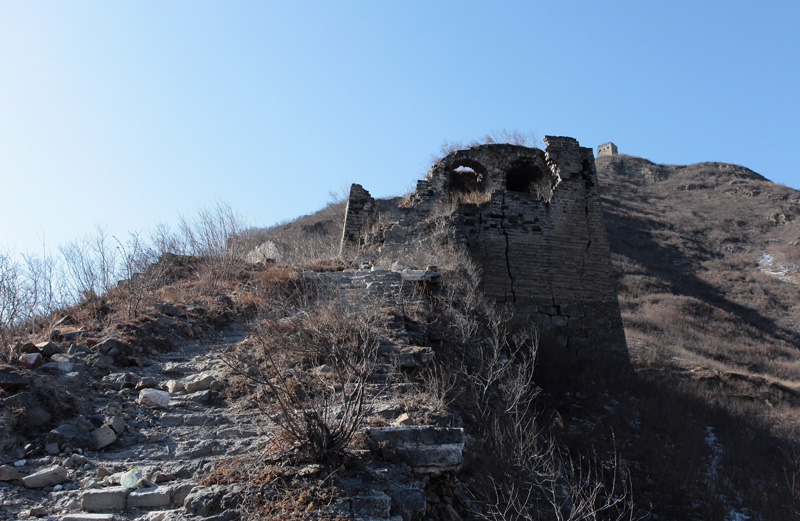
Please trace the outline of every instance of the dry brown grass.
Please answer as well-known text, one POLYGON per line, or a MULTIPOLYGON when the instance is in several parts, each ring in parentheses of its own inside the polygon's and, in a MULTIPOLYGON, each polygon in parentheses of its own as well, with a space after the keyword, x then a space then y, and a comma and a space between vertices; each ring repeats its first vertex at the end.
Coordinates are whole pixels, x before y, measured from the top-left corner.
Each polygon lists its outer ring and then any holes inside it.
POLYGON ((754 509, 765 519, 792 519, 799 505, 793 487, 798 465, 784 453, 797 453, 800 410, 800 330, 798 326, 800 291, 792 282, 759 270, 759 261, 766 252, 785 265, 794 263, 799 254, 796 242, 800 229, 792 218, 799 192, 769 182, 745 168, 719 164, 700 164, 686 167, 655 165, 637 157, 617 156, 597 159, 614 265, 619 274, 620 300, 630 353, 638 376, 630 383, 636 402, 630 412, 638 414, 639 429, 632 432, 624 422, 615 425, 618 440, 630 436, 628 456, 640 466, 639 496, 668 506, 674 516, 696 515, 705 518, 724 518, 731 507, 754 509), (707 441, 709 427, 715 434, 721 446, 716 475, 709 475, 712 452, 707 441), (683 497, 682 508, 670 498, 683 497))

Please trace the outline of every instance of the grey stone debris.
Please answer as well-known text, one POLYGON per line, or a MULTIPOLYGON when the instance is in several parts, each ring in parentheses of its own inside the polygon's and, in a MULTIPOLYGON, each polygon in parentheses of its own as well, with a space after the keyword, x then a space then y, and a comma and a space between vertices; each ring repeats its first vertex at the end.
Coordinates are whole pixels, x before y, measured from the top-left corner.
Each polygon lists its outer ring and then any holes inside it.
POLYGON ((107 419, 107 425, 111 427, 117 435, 122 435, 125 431, 127 424, 123 417, 118 416, 114 416, 107 419))
POLYGON ((167 381, 164 386, 169 393, 179 393, 185 391, 184 385, 181 381, 172 379, 167 381))
POLYGON ((40 471, 22 478, 25 486, 29 488, 39 488, 50 487, 61 483, 65 481, 67 477, 67 469, 61 465, 51 466, 40 471))
POLYGON ((95 441, 95 448, 99 450, 108 446, 117 440, 117 434, 113 428, 109 425, 105 425, 92 431, 92 435, 95 441))
POLYGON ((0 468, 0 481, 12 481, 16 480, 21 479, 20 473, 14 468, 8 465, 2 465, 0 468))
POLYGON ((192 393, 205 390, 210 389, 211 385, 214 380, 213 376, 206 374, 198 374, 184 379, 183 384, 187 393, 192 393))
POLYGON ((53 342, 48 341, 36 344, 37 348, 42 355, 48 357, 58 353, 62 352, 61 348, 53 342))
POLYGON ((169 392, 149 388, 147 389, 142 389, 140 392, 138 401, 140 405, 143 405, 163 408, 168 406, 170 401, 171 397, 169 392))
POLYGON ((65 445, 69 445, 75 448, 90 448, 95 444, 95 440, 89 431, 71 424, 63 424, 49 432, 46 439, 46 443, 56 443, 61 447, 65 445))

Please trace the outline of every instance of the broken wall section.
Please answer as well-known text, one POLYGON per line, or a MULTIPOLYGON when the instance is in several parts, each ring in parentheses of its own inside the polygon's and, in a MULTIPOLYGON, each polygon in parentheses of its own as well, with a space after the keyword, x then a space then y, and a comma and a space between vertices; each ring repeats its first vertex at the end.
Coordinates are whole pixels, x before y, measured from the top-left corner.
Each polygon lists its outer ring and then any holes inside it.
POLYGON ((531 321, 539 326, 543 344, 555 356, 619 359, 627 361, 627 351, 609 250, 592 149, 581 147, 574 138, 547 136, 545 150, 502 144, 489 144, 453 152, 433 165, 424 180, 419 181, 405 208, 398 208, 401 217, 386 223, 380 233, 368 234, 364 224, 375 217, 375 205, 364 198, 365 190, 354 184, 349 202, 342 247, 363 245, 367 236, 380 236, 382 240, 411 237, 421 229, 418 224, 429 216, 450 211, 459 236, 483 271, 483 291, 494 300, 513 304, 518 322, 531 321))

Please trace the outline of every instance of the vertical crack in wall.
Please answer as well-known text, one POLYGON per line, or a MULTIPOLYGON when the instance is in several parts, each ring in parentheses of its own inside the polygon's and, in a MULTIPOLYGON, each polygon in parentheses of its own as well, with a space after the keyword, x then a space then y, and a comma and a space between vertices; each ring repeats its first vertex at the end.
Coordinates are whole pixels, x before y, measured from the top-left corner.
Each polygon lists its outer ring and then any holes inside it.
POLYGON ((585 202, 585 217, 587 236, 587 243, 582 258, 582 263, 581 267, 580 280, 583 282, 585 274, 586 261, 590 254, 590 250, 592 243, 592 238, 591 225, 589 216, 590 212, 588 197, 588 193, 585 202))
POLYGON ((512 298, 512 302, 516 302, 516 298, 514 286, 514 279, 511 268, 509 251, 510 247, 510 242, 508 233, 505 228, 505 223, 506 215, 505 211, 506 205, 506 193, 504 190, 501 205, 501 216, 500 227, 505 239, 505 258, 507 271, 510 283, 510 289, 512 298))

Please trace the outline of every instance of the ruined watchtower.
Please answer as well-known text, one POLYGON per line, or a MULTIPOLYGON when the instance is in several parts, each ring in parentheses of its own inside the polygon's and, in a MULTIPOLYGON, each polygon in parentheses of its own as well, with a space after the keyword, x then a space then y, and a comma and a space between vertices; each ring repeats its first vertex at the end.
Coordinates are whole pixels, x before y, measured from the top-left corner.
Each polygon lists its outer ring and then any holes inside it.
MULTIPOLYGON (((448 204, 455 206, 451 218, 475 262, 482 268, 484 293, 500 302, 511 302, 519 319, 531 320, 540 326, 543 344, 567 352, 591 356, 607 352, 626 358, 627 352, 612 268, 592 149, 581 147, 574 138, 546 136, 546 150, 506 144, 486 144, 451 153, 432 166, 425 179, 418 182, 406 208, 400 208, 404 218, 394 220, 392 226, 413 229, 413 225, 448 204)), ((348 203, 342 240, 342 248, 358 245, 366 230, 365 223, 374 222, 380 207, 360 185, 353 185, 348 203)), ((387 241, 409 235, 387 231, 381 234, 387 241)))
POLYGON ((597 151, 597 157, 608 155, 618 155, 618 147, 612 142, 608 142, 598 146, 597 151))

